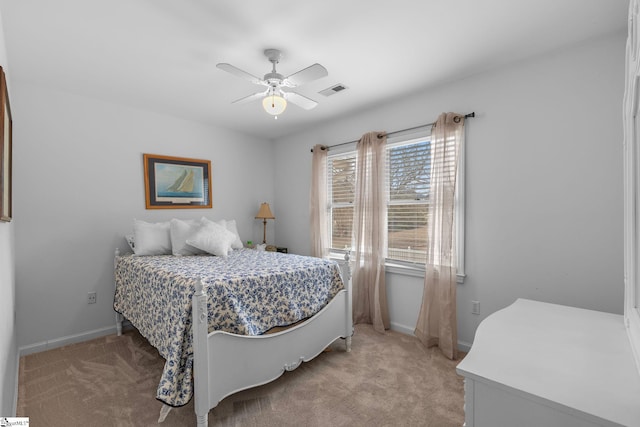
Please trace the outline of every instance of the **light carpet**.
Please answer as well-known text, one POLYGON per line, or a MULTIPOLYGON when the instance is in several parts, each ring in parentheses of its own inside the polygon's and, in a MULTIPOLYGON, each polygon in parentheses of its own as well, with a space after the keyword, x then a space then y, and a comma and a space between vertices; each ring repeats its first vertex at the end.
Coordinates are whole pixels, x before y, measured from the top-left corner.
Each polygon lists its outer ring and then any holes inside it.
MULTIPOLYGON (((373 330, 370 325, 356 325, 351 353, 344 352, 344 340, 338 340, 325 352, 291 372, 286 372, 274 382, 229 396, 209 413, 209 426, 420 426, 437 427, 460 426, 464 423, 463 400, 463 379, 454 372, 458 361, 447 360, 437 348, 427 349, 414 337, 391 331, 381 334, 373 330)), ((164 362, 155 349, 133 329, 120 337, 113 335, 22 357, 20 361, 17 416, 29 417, 31 427, 108 426, 158 426, 157 421, 162 403, 154 398, 164 362)), ((161 427, 196 425, 192 400, 187 406, 172 409, 161 427)))

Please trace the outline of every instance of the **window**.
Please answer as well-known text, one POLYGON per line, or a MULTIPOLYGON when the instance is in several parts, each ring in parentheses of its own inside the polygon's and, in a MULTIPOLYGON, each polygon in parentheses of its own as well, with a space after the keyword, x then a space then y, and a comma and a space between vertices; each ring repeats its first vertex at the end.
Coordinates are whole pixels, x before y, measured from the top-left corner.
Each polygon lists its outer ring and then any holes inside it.
POLYGON ((328 156, 328 171, 329 183, 328 187, 330 194, 328 198, 330 207, 329 222, 330 220, 330 248, 333 250, 350 249, 352 245, 355 189, 355 178, 356 158, 355 151, 343 156, 335 158, 328 156))
MULTIPOLYGON (((389 138, 387 145, 387 165, 386 169, 387 199, 387 265, 396 264, 411 268, 423 268, 425 263, 428 232, 428 219, 431 157, 429 132, 418 136, 389 138)), ((355 189, 356 151, 328 155, 328 192, 329 209, 328 216, 329 224, 330 246, 333 252, 351 249, 352 244, 355 189)), ((461 194, 464 162, 463 148, 460 152, 458 175, 457 233, 458 237, 458 272, 459 280, 464 277, 463 268, 464 241, 462 220, 464 216, 461 194)))
POLYGON ((429 139, 408 144, 387 148, 387 185, 388 191, 387 208, 388 240, 387 257, 391 259, 425 264, 426 258, 427 236, 427 221, 429 201, 429 176, 431 163, 429 139))

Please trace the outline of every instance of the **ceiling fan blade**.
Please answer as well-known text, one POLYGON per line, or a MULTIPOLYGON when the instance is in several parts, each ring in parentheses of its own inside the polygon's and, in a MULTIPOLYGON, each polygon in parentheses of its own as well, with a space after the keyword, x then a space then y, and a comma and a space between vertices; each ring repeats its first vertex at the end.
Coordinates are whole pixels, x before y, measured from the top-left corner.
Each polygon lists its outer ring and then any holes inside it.
POLYGON ((249 81, 252 83, 260 85, 261 84, 263 85, 268 84, 259 78, 236 67, 230 64, 226 63, 217 63, 217 68, 249 81))
POLYGON ((319 79, 328 75, 328 71, 321 65, 316 63, 308 67, 286 77, 284 86, 294 87, 319 79))
POLYGON ((318 104, 317 102, 309 98, 294 92, 283 91, 284 97, 286 100, 306 110, 314 109, 318 104))
POLYGON ((254 93, 254 94, 238 99, 232 102, 232 104, 243 104, 257 100, 263 98, 268 93, 267 89, 266 91, 254 93))

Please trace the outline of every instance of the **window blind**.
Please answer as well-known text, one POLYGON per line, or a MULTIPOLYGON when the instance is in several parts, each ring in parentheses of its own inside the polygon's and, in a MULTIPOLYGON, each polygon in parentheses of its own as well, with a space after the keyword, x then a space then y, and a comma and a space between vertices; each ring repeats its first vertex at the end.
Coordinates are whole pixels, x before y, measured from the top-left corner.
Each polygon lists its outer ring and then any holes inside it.
POLYGON ((387 258, 411 262, 423 262, 426 258, 429 194, 431 161, 430 144, 428 140, 423 140, 418 142, 404 145, 398 145, 388 148, 387 181, 388 195, 388 249, 387 258))
POLYGON ((350 249, 352 245, 353 224, 355 189, 355 174, 356 162, 355 153, 350 153, 344 156, 328 159, 328 176, 329 182, 327 187, 330 193, 328 199, 330 202, 329 226, 331 239, 331 249, 337 250, 350 249))

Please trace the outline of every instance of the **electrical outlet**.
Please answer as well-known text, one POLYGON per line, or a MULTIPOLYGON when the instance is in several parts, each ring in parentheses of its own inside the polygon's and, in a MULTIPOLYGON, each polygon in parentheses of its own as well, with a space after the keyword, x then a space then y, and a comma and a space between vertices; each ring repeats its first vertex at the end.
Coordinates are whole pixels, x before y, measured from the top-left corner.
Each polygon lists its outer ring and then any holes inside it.
POLYGON ((95 304, 97 299, 97 293, 95 292, 89 292, 88 295, 88 303, 91 304, 95 304))
POLYGON ((478 301, 472 301, 472 314, 480 315, 480 302, 478 301))

